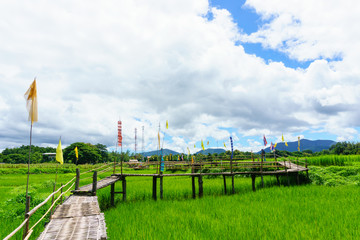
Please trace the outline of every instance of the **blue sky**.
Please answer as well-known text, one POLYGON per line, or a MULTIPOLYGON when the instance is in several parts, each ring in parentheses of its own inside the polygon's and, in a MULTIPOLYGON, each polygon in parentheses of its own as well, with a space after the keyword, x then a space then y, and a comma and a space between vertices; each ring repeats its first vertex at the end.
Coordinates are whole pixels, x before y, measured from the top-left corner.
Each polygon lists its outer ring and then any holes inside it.
POLYGON ((353 23, 360 21, 360 2, 350 0, 347 5, 339 1, 328 4, 327 0, 310 1, 284 0, 265 1, 175 0, 121 1, 91 2, 80 0, 69 6, 60 2, 46 2, 35 0, 31 3, 22 0, 3 3, 0 12, 3 20, 0 29, 0 51, 0 149, 28 144, 29 125, 23 96, 35 76, 37 77, 39 105, 39 122, 34 125, 34 144, 41 146, 56 146, 61 135, 63 147, 77 141, 104 144, 111 148, 115 146, 118 119, 122 119, 124 148, 134 151, 134 129, 138 128, 138 146, 141 146, 141 127, 145 127, 145 151, 157 149, 157 134, 159 121, 164 129, 166 119, 170 125, 165 135, 165 146, 176 151, 186 151, 188 146, 193 152, 200 150, 200 141, 210 142, 209 147, 222 147, 224 142, 229 146, 229 137, 233 135, 235 148, 245 151, 262 149, 262 138, 265 133, 269 143, 280 141, 282 133, 287 141, 296 141, 298 136, 311 140, 324 139, 339 141, 359 141, 360 74, 358 66, 360 59, 360 47, 357 41, 360 31, 353 23))

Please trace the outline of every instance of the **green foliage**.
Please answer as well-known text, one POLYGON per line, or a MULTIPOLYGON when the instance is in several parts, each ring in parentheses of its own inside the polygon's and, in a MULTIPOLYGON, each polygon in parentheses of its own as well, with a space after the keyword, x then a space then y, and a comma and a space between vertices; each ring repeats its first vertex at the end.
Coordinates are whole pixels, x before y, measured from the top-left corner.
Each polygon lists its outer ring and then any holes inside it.
MULTIPOLYGON (((77 142, 76 142, 67 147, 63 150, 64 161, 68 163, 81 164, 88 164, 86 163, 95 164, 100 162, 104 162, 104 161, 101 154, 105 152, 103 150, 99 150, 97 146, 89 143, 77 142), (75 148, 76 146, 78 149, 78 160, 76 159, 75 148)), ((108 156, 107 158, 104 160, 108 160, 108 156)))

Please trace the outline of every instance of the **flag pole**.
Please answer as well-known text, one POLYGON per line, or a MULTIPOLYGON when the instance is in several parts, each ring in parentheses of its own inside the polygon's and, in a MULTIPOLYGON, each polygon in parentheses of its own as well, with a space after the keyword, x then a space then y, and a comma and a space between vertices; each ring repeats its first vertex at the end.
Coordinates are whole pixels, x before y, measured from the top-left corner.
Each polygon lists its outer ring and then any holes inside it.
POLYGON ((29 151, 28 166, 27 180, 26 191, 26 198, 28 197, 28 193, 29 177, 30 166, 31 152, 32 136, 32 129, 33 123, 31 120, 30 135, 30 142, 29 151))

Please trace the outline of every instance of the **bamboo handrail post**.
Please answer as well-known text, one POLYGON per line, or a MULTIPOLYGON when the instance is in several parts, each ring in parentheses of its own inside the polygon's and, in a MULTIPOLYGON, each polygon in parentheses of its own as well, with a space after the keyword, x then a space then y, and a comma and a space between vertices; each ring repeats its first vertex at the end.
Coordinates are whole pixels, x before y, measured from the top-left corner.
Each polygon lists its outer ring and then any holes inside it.
POLYGON ((75 190, 79 190, 80 175, 80 171, 79 168, 76 168, 76 179, 75 186, 75 190))
POLYGON ((61 195, 60 204, 62 204, 63 200, 62 196, 63 190, 63 184, 61 182, 61 195))
POLYGON ((94 171, 93 176, 92 191, 92 195, 95 196, 96 196, 97 186, 97 171, 94 171))

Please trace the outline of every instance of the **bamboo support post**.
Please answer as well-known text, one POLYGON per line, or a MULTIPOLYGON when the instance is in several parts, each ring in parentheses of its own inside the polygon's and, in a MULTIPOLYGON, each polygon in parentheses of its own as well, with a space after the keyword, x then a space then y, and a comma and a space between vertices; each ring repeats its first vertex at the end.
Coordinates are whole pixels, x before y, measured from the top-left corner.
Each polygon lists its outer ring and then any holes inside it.
POLYGON ((75 186, 75 190, 79 190, 79 186, 80 176, 80 172, 79 168, 76 168, 76 177, 75 186))
POLYGON ((157 177, 155 176, 153 176, 153 191, 152 196, 153 200, 157 200, 157 177))
POLYGON ((196 197, 195 181, 195 176, 192 176, 192 198, 195 199, 196 197))
POLYGON ((235 192, 234 179, 234 174, 232 174, 232 194, 236 193, 235 192))
POLYGON ((276 176, 278 186, 280 186, 280 184, 279 175, 277 173, 276 176))
POLYGON ((114 206, 115 191, 115 183, 113 183, 114 184, 111 184, 110 196, 111 194, 110 198, 110 205, 113 206, 114 206))
POLYGON ((308 169, 307 169, 308 167, 308 163, 306 157, 305 159, 305 166, 307 170, 306 170, 306 175, 308 180, 309 178, 308 169))
POLYGON ((224 186, 224 190, 225 196, 227 193, 226 180, 226 176, 224 175, 223 174, 224 186))
POLYGON ((198 176, 199 190, 199 196, 200 198, 203 197, 203 183, 202 176, 200 175, 198 176))
POLYGON ((123 196, 123 201, 126 201, 126 178, 124 177, 122 177, 122 182, 123 196))
POLYGON ((262 151, 261 158, 260 172, 261 174, 261 184, 262 188, 264 188, 264 184, 263 173, 263 162, 264 154, 262 151))
MULTIPOLYGON (((30 214, 29 216, 28 214, 30 210, 30 196, 27 196, 26 199, 25 214, 25 219, 30 218, 30 214)), ((23 239, 25 239, 26 235, 27 236, 29 228, 29 220, 25 223, 23 235, 23 239)))
POLYGON ((97 186, 97 171, 94 171, 93 176, 92 191, 92 195, 95 196, 96 196, 97 186))
POLYGON ((287 180, 288 186, 290 186, 289 174, 288 173, 286 163, 284 159, 284 162, 285 169, 287 180))
POLYGON ((160 199, 163 199, 163 176, 160 176, 160 199))
POLYGON ((252 181, 252 189, 255 193, 256 189, 255 184, 256 175, 254 174, 251 175, 252 181))
POLYGON ((296 172, 297 184, 298 185, 300 185, 299 172, 296 172))

